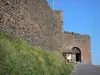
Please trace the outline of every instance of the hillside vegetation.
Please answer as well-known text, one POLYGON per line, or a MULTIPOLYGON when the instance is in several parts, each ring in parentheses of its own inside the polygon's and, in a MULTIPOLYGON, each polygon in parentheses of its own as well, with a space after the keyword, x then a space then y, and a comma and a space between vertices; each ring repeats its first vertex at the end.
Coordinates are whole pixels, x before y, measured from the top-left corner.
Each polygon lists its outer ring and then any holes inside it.
POLYGON ((56 52, 52 52, 44 50, 38 48, 34 48, 25 41, 24 40, 20 40, 10 35, 10 36, 6 33, 0 32, 0 75, 69 75, 71 72, 73 68, 73 66, 71 65, 65 65, 63 58, 59 55, 60 54, 56 52))

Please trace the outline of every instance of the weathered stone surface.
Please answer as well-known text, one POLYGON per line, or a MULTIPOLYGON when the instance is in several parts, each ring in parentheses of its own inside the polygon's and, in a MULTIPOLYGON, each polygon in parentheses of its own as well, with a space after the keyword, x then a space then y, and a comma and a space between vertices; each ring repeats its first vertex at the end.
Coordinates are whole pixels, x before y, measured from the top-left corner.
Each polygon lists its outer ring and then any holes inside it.
POLYGON ((71 32, 64 32, 64 46, 63 44, 64 48, 63 51, 70 50, 72 50, 73 47, 75 47, 79 48, 81 52, 81 56, 82 62, 86 62, 91 63, 91 53, 90 40, 90 36, 86 35, 82 35, 71 32))
POLYGON ((49 7, 48 3, 44 0, 0 0, 0 31, 5 31, 18 37, 22 39, 24 39, 30 42, 33 46, 37 46, 48 50, 58 50, 60 49, 62 45, 60 41, 61 39, 62 41, 61 35, 62 37, 61 25, 61 21, 57 21, 59 20, 57 19, 59 14, 56 15, 56 12, 54 15, 54 11, 49 7), (55 17, 58 16, 57 18, 55 17))
POLYGON ((85 35, 75 34, 77 33, 65 32, 63 33, 62 27, 63 21, 63 11, 59 10, 59 11, 52 10, 48 4, 46 0, 0 0, 0 31, 7 32, 21 39, 27 40, 28 42, 34 46, 42 48, 46 50, 56 50, 60 52, 67 51, 65 50, 69 50, 73 47, 79 47, 82 53, 82 57, 83 55, 84 61, 85 61, 90 63, 91 61, 90 41, 90 40, 89 36, 85 35))

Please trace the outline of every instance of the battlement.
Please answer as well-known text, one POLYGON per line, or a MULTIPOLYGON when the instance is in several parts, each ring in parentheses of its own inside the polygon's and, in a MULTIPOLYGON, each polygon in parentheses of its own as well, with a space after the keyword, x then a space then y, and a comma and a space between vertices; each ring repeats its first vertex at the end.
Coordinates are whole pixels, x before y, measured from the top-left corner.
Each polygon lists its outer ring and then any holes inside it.
POLYGON ((47 3, 46 4, 48 3, 47 0, 39 0, 43 3, 47 3))
POLYGON ((86 34, 81 34, 73 32, 65 31, 64 30, 64 34, 76 35, 83 37, 86 37, 90 38, 90 36, 86 34))
POLYGON ((54 14, 56 14, 62 22, 63 20, 63 10, 54 10, 54 14))
POLYGON ((55 10, 53 11, 59 14, 60 13, 61 14, 62 13, 63 15, 63 10, 55 10))

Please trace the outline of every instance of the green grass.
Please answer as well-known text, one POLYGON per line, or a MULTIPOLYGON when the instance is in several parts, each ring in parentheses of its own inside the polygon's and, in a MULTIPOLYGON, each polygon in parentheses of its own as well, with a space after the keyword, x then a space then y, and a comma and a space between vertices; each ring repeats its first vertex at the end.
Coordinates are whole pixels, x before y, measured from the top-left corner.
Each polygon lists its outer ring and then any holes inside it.
POLYGON ((54 52, 52 52, 44 50, 37 48, 35 48, 30 45, 25 41, 24 40, 20 40, 12 36, 10 36, 6 33, 0 32, 0 75, 69 75, 71 72, 73 68, 73 66, 71 65, 65 65, 64 60, 59 54, 60 53, 54 52))

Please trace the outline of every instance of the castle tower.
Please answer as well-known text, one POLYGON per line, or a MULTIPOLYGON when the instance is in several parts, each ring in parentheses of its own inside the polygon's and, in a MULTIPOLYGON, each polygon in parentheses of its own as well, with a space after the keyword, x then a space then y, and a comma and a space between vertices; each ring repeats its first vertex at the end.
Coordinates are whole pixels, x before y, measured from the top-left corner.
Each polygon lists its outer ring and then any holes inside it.
POLYGON ((62 52, 69 54, 72 54, 72 59, 71 58, 70 56, 71 61, 72 60, 74 60, 76 62, 82 62, 85 63, 83 62, 87 63, 91 63, 91 45, 90 47, 91 43, 90 40, 91 40, 89 35, 83 35, 71 32, 64 32, 64 50, 62 52))

